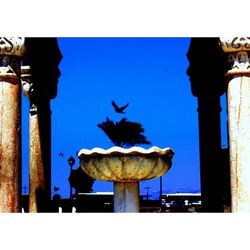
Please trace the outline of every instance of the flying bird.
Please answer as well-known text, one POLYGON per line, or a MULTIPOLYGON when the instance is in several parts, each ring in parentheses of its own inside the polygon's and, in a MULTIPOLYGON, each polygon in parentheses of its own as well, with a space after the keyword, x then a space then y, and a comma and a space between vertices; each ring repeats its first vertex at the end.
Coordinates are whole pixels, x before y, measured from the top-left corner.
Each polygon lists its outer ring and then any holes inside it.
POLYGON ((64 158, 64 154, 61 152, 57 155, 60 157, 64 158))
POLYGON ((121 107, 118 107, 116 103, 113 101, 112 100, 112 105, 117 113, 121 113, 124 114, 125 112, 124 111, 127 107, 129 104, 128 102, 126 105, 125 105, 121 107))

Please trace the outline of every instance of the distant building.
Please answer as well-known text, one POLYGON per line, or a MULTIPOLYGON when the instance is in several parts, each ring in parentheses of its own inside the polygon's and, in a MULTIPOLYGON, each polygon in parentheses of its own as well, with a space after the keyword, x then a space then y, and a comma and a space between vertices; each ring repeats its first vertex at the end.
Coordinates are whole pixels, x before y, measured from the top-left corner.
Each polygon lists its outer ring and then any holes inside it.
MULTIPOLYGON (((66 213, 79 212, 77 213, 99 212, 103 213, 108 212, 113 212, 113 192, 98 192, 94 193, 80 193, 72 198, 73 199, 65 198, 61 199, 60 196, 56 197, 50 203, 49 207, 48 212, 52 212, 56 213, 61 212, 66 213)), ((163 194, 161 200, 154 200, 146 199, 142 194, 140 197, 140 212, 196 212, 201 206, 201 193, 174 193, 172 194, 163 194)), ((21 203, 22 211, 24 212, 28 212, 29 195, 22 195, 21 203)))
POLYGON ((169 212, 193 212, 198 211, 201 207, 202 203, 201 198, 201 193, 173 193, 171 194, 162 194, 162 203, 164 203, 167 210, 169 210, 169 212))

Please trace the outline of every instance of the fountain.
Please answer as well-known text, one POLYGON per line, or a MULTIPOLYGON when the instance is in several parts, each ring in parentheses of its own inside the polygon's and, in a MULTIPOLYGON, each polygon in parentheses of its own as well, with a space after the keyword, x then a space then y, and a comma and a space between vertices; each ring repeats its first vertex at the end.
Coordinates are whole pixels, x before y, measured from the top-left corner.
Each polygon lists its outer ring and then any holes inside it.
POLYGON ((114 212, 139 212, 139 182, 143 180, 147 180, 162 176, 164 174, 169 170, 172 164, 172 159, 174 152, 169 148, 161 149, 155 146, 148 149, 146 149, 139 147, 133 147, 126 149, 116 146, 105 150, 101 148, 93 148, 92 150, 82 149, 78 154, 79 159, 80 157, 81 167, 84 172, 94 179, 105 181, 112 181, 114 184, 114 212))
MULTIPOLYGON (((115 123, 108 118, 103 122, 98 125, 106 134, 109 138, 116 146, 110 148, 106 150, 101 148, 85 149, 80 150, 78 154, 80 161, 80 168, 93 179, 105 181, 112 181, 114 184, 114 212, 139 212, 139 182, 143 180, 147 180, 162 176, 169 170, 172 165, 172 159, 174 152, 169 148, 160 149, 159 147, 154 146, 146 149, 134 145, 141 144, 151 144, 143 134, 144 130, 140 123, 127 121, 125 117, 119 121, 115 123), (128 148, 122 148, 125 147, 131 146, 128 148)), ((128 104, 121 108, 112 104, 115 107, 117 112, 121 113, 128 105, 128 104)))

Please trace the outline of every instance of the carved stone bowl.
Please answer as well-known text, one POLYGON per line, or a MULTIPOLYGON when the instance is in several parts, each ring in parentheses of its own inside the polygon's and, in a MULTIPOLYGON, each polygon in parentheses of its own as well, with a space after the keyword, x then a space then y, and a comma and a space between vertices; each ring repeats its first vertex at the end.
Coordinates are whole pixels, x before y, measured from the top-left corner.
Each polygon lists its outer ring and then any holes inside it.
POLYGON ((172 164, 172 159, 174 152, 169 148, 161 149, 155 146, 148 149, 146 149, 139 147, 133 147, 126 149, 119 147, 115 146, 106 150, 99 148, 93 148, 92 150, 84 149, 80 150, 78 154, 81 163, 81 167, 86 174, 95 179, 99 180, 117 182, 126 182, 126 183, 152 179, 161 176, 167 172, 170 168, 172 164))

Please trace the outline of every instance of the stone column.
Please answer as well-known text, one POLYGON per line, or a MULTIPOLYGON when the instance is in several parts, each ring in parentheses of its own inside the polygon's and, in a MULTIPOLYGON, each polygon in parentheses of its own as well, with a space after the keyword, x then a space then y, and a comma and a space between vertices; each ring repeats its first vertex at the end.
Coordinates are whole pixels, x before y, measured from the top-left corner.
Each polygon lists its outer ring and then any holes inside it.
POLYGON ((30 101, 29 129, 30 137, 30 187, 29 212, 50 212, 51 188, 51 115, 50 100, 55 98, 57 94, 57 85, 60 72, 58 66, 62 58, 56 38, 26 38, 25 43, 26 51, 24 61, 25 65, 30 65, 30 73, 24 67, 24 78, 25 75, 31 79, 24 89, 25 90, 30 101))
POLYGON ((221 110, 220 101, 220 96, 214 92, 214 95, 205 96, 198 96, 198 113, 199 135, 200 164, 201 188, 202 200, 203 212, 223 212, 222 189, 222 175, 220 158, 221 146, 221 137, 220 114, 221 110))
POLYGON ((21 139, 20 135, 21 131, 21 113, 20 78, 20 62, 24 52, 24 38, 11 38, 1 37, 0 40, 0 212, 20 212, 21 177, 21 139))
POLYGON ((229 69, 226 75, 228 79, 227 97, 228 111, 229 139, 230 171, 231 185, 231 208, 232 212, 250 212, 250 66, 249 61, 250 43, 250 39, 245 37, 238 37, 236 38, 220 38, 220 41, 223 51, 228 54, 229 69))
POLYGON ((227 186, 229 177, 222 160, 221 137, 221 124, 220 113, 221 111, 220 96, 226 92, 226 82, 224 77, 225 71, 225 57, 219 45, 219 38, 193 38, 192 37, 187 55, 190 64, 187 70, 190 80, 192 93, 198 100, 198 108, 199 140, 200 168, 202 207, 202 212, 223 212, 223 206, 224 204, 227 191, 231 188, 227 186))
POLYGON ((114 212, 118 213, 121 212, 139 212, 139 182, 123 183, 125 182, 114 182, 114 212))
POLYGON ((31 79, 30 68, 29 66, 22 66, 22 83, 24 94, 29 98, 30 102, 29 125, 29 212, 48 212, 49 210, 51 184, 50 162, 51 146, 50 137, 51 139, 50 118, 50 100, 48 97, 46 89, 39 82, 33 83, 31 79))

